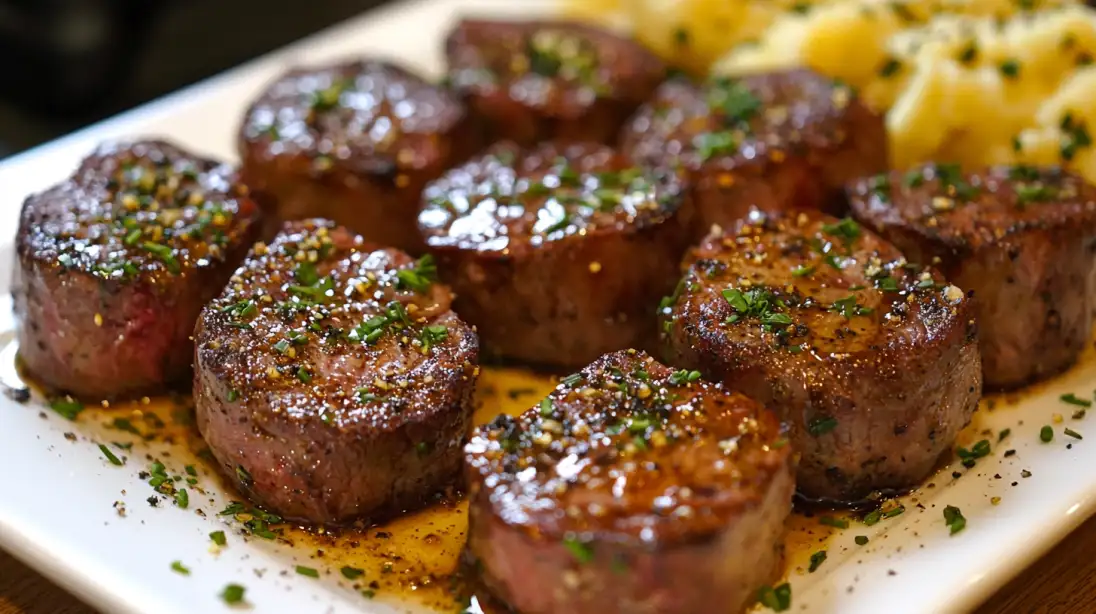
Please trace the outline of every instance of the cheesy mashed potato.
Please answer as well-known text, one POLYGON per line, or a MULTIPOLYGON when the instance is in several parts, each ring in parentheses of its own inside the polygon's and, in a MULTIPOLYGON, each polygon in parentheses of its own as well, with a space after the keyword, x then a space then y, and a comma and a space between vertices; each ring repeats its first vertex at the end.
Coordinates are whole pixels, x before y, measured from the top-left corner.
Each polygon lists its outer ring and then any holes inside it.
POLYGON ((805 65, 858 88, 869 106, 886 113, 893 166, 901 168, 927 161, 949 161, 973 167, 999 163, 1065 164, 1096 183, 1096 158, 1090 136, 1096 125, 1096 10, 1068 0, 820 0, 810 3, 744 0, 614 0, 616 12, 630 15, 636 36, 672 61, 688 54, 691 68, 702 69, 717 50, 727 52, 711 66, 714 73, 732 75, 805 65), (720 26, 726 34, 724 45, 715 43, 720 26), (660 19, 653 18, 658 6, 663 7, 660 19))

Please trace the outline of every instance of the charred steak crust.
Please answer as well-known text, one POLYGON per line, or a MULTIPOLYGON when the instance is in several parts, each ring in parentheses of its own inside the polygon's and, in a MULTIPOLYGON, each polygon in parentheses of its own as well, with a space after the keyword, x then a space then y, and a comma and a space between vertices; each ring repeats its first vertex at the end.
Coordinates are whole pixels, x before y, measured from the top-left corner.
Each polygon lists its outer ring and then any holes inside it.
POLYGON ((1057 168, 1037 168, 1026 166, 997 167, 966 174, 953 165, 926 165, 912 170, 867 178, 849 185, 849 195, 854 216, 900 248, 911 260, 934 263, 955 285, 973 292, 977 301, 980 344, 986 388, 1013 388, 1054 374, 1072 365, 1091 337, 1091 314, 1096 308, 1096 189, 1077 176, 1057 168))
POLYGON ((440 275, 457 293, 455 310, 476 327, 486 352, 495 357, 570 368, 582 366, 608 351, 653 344, 656 339, 654 311, 661 295, 670 292, 678 275, 678 262, 690 242, 692 211, 678 175, 666 170, 639 170, 606 146, 592 144, 544 145, 528 150, 503 142, 464 166, 454 169, 426 189, 419 224, 430 250, 437 258, 440 275))
POLYGON ((655 90, 665 74, 665 68, 659 59, 638 43, 588 25, 561 21, 528 21, 512 22, 464 20, 448 35, 445 46, 448 63, 448 81, 486 126, 492 141, 506 139, 529 145, 548 139, 612 142, 623 123, 655 90))
POLYGON ((325 217, 345 225, 371 241, 417 253, 423 251, 415 226, 419 198, 424 185, 481 148, 479 132, 461 102, 453 95, 394 64, 377 61, 355 61, 319 67, 293 69, 271 84, 248 109, 238 137, 244 176, 251 186, 276 196, 276 216, 283 220, 325 217))
POLYGON ((700 381, 698 372, 674 371, 641 352, 626 350, 606 355, 564 381, 542 402, 515 418, 504 415, 476 429, 465 449, 465 469, 470 499, 468 553, 477 560, 486 586, 522 614, 625 612, 659 614, 740 611, 752 602, 758 588, 778 576, 783 550, 783 523, 790 512, 795 458, 775 416, 761 406, 716 384, 700 381))
POLYGON ((21 359, 40 383, 90 399, 125 397, 160 391, 164 386, 185 381, 190 375, 193 325, 204 304, 218 293, 260 231, 260 210, 230 167, 196 156, 161 140, 105 145, 85 159, 69 179, 24 201, 17 236, 17 260, 12 287, 21 359))
POLYGON ((699 86, 680 79, 667 81, 624 127, 621 138, 624 152, 641 162, 657 164, 682 164, 689 172, 698 213, 705 229, 714 223, 726 228, 747 215, 752 205, 769 212, 796 209, 818 209, 833 213, 844 210, 842 189, 848 180, 887 170, 884 118, 868 110, 847 86, 837 84, 809 70, 801 69, 732 79, 719 77, 699 86))
POLYGON ((973 302, 933 269, 908 264, 896 248, 850 220, 803 212, 787 216, 754 214, 726 234, 711 236, 686 257, 687 272, 674 294, 663 301, 661 319, 670 363, 696 369, 774 410, 790 426, 793 446, 802 456, 797 477, 798 489, 809 497, 855 502, 877 489, 902 489, 914 486, 928 474, 976 409, 982 385, 973 302))
POLYGON ((288 223, 269 247, 258 243, 222 294, 203 311, 196 330, 196 369, 194 389, 198 426, 223 470, 249 497, 285 517, 317 523, 340 523, 364 516, 375 518, 421 504, 459 472, 462 443, 470 425, 478 348, 475 332, 449 309, 451 295, 447 287, 433 282, 434 271, 428 256, 416 261, 398 250, 377 248, 345 229, 323 219, 288 223))

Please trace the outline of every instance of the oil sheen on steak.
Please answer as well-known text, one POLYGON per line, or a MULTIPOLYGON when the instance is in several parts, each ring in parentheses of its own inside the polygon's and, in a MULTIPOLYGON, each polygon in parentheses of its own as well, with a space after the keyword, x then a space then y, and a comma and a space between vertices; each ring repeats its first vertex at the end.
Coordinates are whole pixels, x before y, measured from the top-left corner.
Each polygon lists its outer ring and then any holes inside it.
POLYGON ((650 96, 665 75, 665 67, 653 54, 637 43, 588 25, 555 21, 532 21, 512 22, 464 20, 450 34, 446 42, 449 82, 486 126, 491 140, 509 139, 528 146, 549 138, 580 141, 614 142, 620 127, 638 106, 650 96))
POLYGON ((430 250, 437 258, 441 276, 456 292, 455 310, 476 328, 490 356, 578 369, 607 351, 656 345, 655 309, 661 296, 671 291, 678 277, 678 265, 691 237, 691 210, 678 175, 662 170, 641 171, 606 146, 593 144, 543 145, 530 150, 503 143, 466 165, 452 170, 426 189, 419 224, 430 250))
POLYGON ((963 174, 954 165, 927 165, 913 170, 866 178, 850 185, 849 194, 854 216, 900 248, 911 261, 933 263, 952 282, 975 295, 985 387, 1011 389, 1054 374, 1070 366, 1090 340, 1092 313, 1096 305, 1096 189, 1080 177, 1057 168, 999 167, 963 174))
POLYGON ((795 457, 775 416, 755 402, 686 371, 675 372, 641 352, 625 350, 603 356, 577 374, 567 377, 547 398, 518 417, 502 416, 475 431, 465 450, 465 472, 469 486, 468 554, 477 561, 483 583, 498 597, 523 614, 690 614, 704 612, 739 612, 752 603, 759 588, 778 577, 783 548, 783 524, 790 511, 795 457))
POLYGON ((797 478, 798 489, 808 497, 856 502, 876 489, 905 489, 926 477, 974 412, 983 389, 973 302, 934 270, 909 265, 896 248, 850 220, 803 212, 786 216, 755 214, 724 234, 710 236, 686 258, 688 270, 675 294, 663 302, 662 317, 669 363, 695 369, 771 408, 790 425, 793 447, 803 455, 797 478))
POLYGON ((837 212, 844 210, 843 186, 852 179, 887 169, 886 141, 883 118, 867 109, 850 90, 806 69, 734 78, 717 78, 699 86, 683 80, 668 80, 625 126, 622 135, 622 149, 636 160, 655 165, 681 164, 689 171, 696 206, 705 230, 713 223, 728 228, 755 206, 765 211, 809 209, 837 212))
POLYGON ((363 235, 367 240, 417 253, 422 250, 415 224, 420 194, 425 184, 481 148, 478 132, 463 105, 451 94, 396 65, 375 61, 355 61, 326 66, 292 69, 268 87, 247 111, 238 140, 245 178, 252 187, 274 195, 277 218, 288 220, 321 217, 332 219, 363 235))
POLYGON ((259 209, 230 167, 196 156, 162 141, 108 144, 86 158, 70 178, 44 192, 30 196, 23 205, 16 242, 18 257, 12 286, 21 358, 37 382, 92 400, 152 394, 189 379, 193 350, 190 338, 200 309, 218 293, 260 232, 259 209))
POLYGON ((430 258, 415 261, 399 250, 378 248, 330 221, 310 220, 288 224, 269 246, 257 245, 221 295, 202 312, 196 331, 196 369, 194 389, 198 426, 225 474, 250 498, 285 517, 316 523, 341 523, 361 517, 377 517, 417 506, 449 482, 459 470, 462 444, 469 427, 479 345, 473 330, 449 310, 451 295, 447 287, 434 283, 430 258))

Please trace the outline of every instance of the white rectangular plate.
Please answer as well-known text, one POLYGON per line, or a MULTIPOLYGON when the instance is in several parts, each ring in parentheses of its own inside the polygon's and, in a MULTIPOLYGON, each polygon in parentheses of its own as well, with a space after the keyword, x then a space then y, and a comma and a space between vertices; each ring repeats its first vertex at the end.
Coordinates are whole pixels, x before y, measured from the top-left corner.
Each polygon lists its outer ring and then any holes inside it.
MULTIPOLYGON (((137 474, 149 465, 148 455, 175 461, 174 472, 181 472, 181 452, 158 443, 137 443, 123 468, 106 463, 96 444, 133 438, 83 417, 74 424, 51 412, 37 396, 27 405, 0 398, 0 545, 103 611, 172 613, 225 611, 219 593, 229 581, 246 585, 248 604, 257 612, 320 613, 422 611, 410 602, 363 598, 337 570, 355 556, 334 552, 317 561, 312 550, 240 537, 231 524, 213 514, 231 498, 210 475, 203 475, 198 486, 209 490, 203 497, 195 491, 187 511, 163 502, 155 509, 144 502, 151 489, 137 474), (220 529, 229 532, 229 547, 212 554, 208 533, 220 529), (298 563, 321 569, 321 578, 313 579, 293 572, 298 563), (169 570, 173 560, 182 561, 193 573, 185 577, 169 570), (114 502, 122 501, 128 513, 122 518, 114 502)), ((793 611, 848 614, 963 611, 972 608, 1094 512, 1096 449, 1091 441, 1076 441, 1062 435, 1065 425, 1085 434, 1087 421, 1070 419, 1074 408, 1058 400, 1063 392, 1091 398, 1096 384, 1096 357, 1089 355, 1070 372, 990 411, 984 406, 963 438, 965 444, 988 436, 994 452, 969 471, 956 464, 943 470, 925 487, 902 500, 907 512, 869 527, 856 523, 834 535, 815 520, 795 519, 788 575, 793 588, 793 611), (965 531, 950 537, 941 512, 945 505, 959 506, 969 521, 965 531), (814 573, 806 573, 806 558, 817 549, 827 549, 829 559, 814 573), (1056 434, 1052 443, 1040 443, 1039 428, 1052 423, 1056 434), (999 444, 996 433, 1007 427, 1012 434, 999 444), (871 538, 865 547, 853 543, 858 534, 871 538)), ((202 153, 233 160, 236 125, 247 102, 266 82, 291 65, 356 55, 384 55, 431 75, 439 74, 442 36, 458 14, 471 12, 500 16, 550 10, 551 2, 527 0, 418 0, 371 13, 236 70, 0 164, 0 285, 8 287, 18 211, 25 196, 63 179, 98 142, 121 137, 164 136, 202 153)), ((0 342, 11 340, 10 304, 0 305, 0 342)), ((0 373, 11 368, 13 351, 0 353, 0 373)), ((448 548, 459 543, 459 533, 448 537, 448 548)), ((119 415, 130 416, 134 407, 122 407, 119 415)))

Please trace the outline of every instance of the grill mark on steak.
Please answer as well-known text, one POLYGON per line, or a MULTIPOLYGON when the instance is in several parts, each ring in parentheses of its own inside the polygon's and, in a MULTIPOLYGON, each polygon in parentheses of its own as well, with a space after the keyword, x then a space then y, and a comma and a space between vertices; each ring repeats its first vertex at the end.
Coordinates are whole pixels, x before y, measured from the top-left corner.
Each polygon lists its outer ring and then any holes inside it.
POLYGON ((1096 306, 1096 191, 1080 177, 1058 168, 996 167, 966 174, 953 165, 926 165, 904 173, 897 172, 859 180, 849 186, 850 203, 856 217, 895 244, 912 260, 935 263, 953 283, 975 294, 985 383, 988 388, 1014 388, 1059 372, 1073 364, 1091 335, 1091 315, 1096 306))
POLYGON ((873 491, 913 487, 930 473, 938 457, 948 449, 977 406, 982 386, 973 303, 956 287, 945 282, 939 272, 910 265, 893 246, 848 219, 841 221, 820 214, 804 212, 789 216, 755 214, 725 234, 713 234, 686 257, 687 271, 676 293, 663 302, 661 319, 670 363, 696 369, 776 411, 791 427, 793 447, 803 454, 797 478, 798 489, 807 497, 857 502, 873 491))
POLYGON ((434 282, 430 257, 415 261, 399 250, 379 248, 327 220, 288 223, 270 246, 257 245, 220 296, 203 311, 196 330, 196 373, 194 387, 198 426, 225 474, 253 499, 285 517, 317 523, 341 523, 365 516, 376 518, 419 505, 447 483, 459 469, 461 446, 470 425, 478 350, 475 332, 449 309, 451 295, 447 287, 434 282))
POLYGON ((614 612, 664 614, 740 610, 753 602, 758 587, 772 581, 779 572, 783 548, 783 523, 790 512, 795 458, 774 415, 743 396, 684 371, 675 372, 640 351, 628 350, 605 355, 562 383, 544 400, 516 418, 503 415, 476 430, 465 448, 465 468, 470 500, 468 553, 478 561, 485 586, 517 610, 528 614, 614 612))
POLYGON ((848 87, 833 82, 809 70, 799 69, 739 78, 716 78, 698 86, 681 79, 667 81, 624 127, 621 138, 622 150, 640 162, 659 165, 681 164, 688 170, 698 213, 706 231, 711 224, 730 227, 753 207, 766 211, 813 209, 836 213, 844 211, 842 188, 848 180, 887 169, 884 118, 868 110, 848 87))
POLYGON ((418 223, 444 279, 457 293, 455 310, 477 327, 486 352, 496 357, 571 368, 583 365, 605 352, 635 346, 653 345, 655 334, 654 309, 660 297, 671 290, 678 275, 677 265, 690 240, 692 211, 678 175, 668 170, 638 170, 610 148, 594 144, 547 144, 527 150, 504 142, 466 165, 452 170, 426 189, 418 223))
POLYGON ((106 144, 85 159, 70 178, 44 192, 30 196, 23 204, 16 241, 18 257, 12 286, 21 358, 37 382, 92 400, 157 393, 164 387, 188 380, 192 354, 191 332, 201 307, 219 291, 260 231, 260 211, 246 187, 237 181, 234 169, 160 141, 106 144))
POLYGON ((369 240, 417 253, 423 250, 414 225, 420 195, 425 183, 468 157, 482 145, 475 124, 461 103, 451 94, 396 65, 377 61, 354 61, 325 66, 293 69, 271 84, 248 109, 238 138, 245 176, 251 185, 276 196, 277 216, 284 220, 325 217, 356 230, 369 240))
POLYGON ((562 21, 482 21, 465 19, 447 37, 445 46, 448 65, 448 81, 487 127, 490 141, 507 139, 529 146, 546 139, 611 142, 626 119, 655 90, 665 73, 665 68, 659 59, 636 42, 587 25, 562 21))

